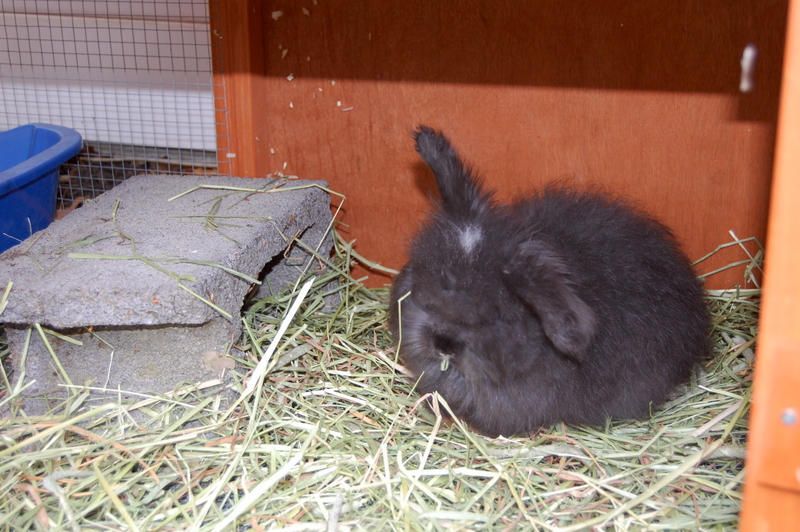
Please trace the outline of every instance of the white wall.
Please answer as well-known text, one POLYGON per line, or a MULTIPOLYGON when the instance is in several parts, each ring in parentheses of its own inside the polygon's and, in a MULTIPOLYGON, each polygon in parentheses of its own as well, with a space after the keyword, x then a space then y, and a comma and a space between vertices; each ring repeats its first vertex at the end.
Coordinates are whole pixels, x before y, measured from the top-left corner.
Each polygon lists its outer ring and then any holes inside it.
POLYGON ((0 131, 30 122, 47 122, 75 128, 88 140, 106 141, 140 145, 216 150, 211 59, 206 2, 196 0, 176 2, 132 1, 94 2, 68 2, 48 1, 28 2, 3 0, 0 4, 0 131), (25 13, 35 7, 36 13, 25 13))

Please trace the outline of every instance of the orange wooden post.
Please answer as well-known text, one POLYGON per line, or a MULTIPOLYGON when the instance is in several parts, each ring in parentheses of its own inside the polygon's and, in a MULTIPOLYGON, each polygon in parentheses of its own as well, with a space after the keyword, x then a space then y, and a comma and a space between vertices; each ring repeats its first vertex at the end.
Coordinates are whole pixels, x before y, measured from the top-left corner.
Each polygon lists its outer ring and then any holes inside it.
POLYGON ((212 66, 214 73, 214 93, 218 142, 217 155, 220 173, 240 177, 265 177, 268 173, 267 167, 266 110, 263 4, 260 0, 231 0, 219 1, 211 0, 209 4, 212 48, 212 66))
POLYGON ((800 4, 795 1, 790 4, 773 183, 767 242, 766 267, 749 437, 749 446, 741 524, 741 531, 800 531, 800 4))

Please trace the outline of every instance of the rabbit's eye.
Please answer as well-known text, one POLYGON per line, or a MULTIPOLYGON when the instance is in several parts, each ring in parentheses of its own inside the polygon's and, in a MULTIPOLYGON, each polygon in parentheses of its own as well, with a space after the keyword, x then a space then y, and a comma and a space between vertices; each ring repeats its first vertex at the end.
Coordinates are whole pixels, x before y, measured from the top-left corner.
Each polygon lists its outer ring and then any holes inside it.
POLYGON ((445 357, 449 357, 453 355, 457 350, 457 343, 448 337, 436 334, 433 338, 433 345, 436 350, 441 356, 445 357))

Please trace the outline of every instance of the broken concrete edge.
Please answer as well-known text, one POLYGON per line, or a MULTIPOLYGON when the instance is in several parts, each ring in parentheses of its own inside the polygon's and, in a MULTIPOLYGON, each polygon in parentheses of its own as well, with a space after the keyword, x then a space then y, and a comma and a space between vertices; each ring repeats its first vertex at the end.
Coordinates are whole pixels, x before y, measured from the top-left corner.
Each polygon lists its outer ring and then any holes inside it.
MULTIPOLYGON (((6 329, 12 354, 19 352, 19 346, 24 345, 29 334, 32 340, 28 348, 27 367, 20 367, 21 357, 12 355, 16 386, 19 378, 37 377, 34 386, 25 389, 26 401, 49 397, 62 402, 69 396, 68 389, 61 385, 71 381, 76 390, 88 385, 97 385, 106 390, 105 394, 93 394, 91 400, 110 394, 119 397, 140 393, 144 390, 161 393, 171 390, 182 383, 203 382, 212 376, 202 357, 210 351, 224 353, 232 349, 241 334, 241 309, 244 298, 251 285, 238 277, 219 269, 210 277, 220 290, 241 291, 236 297, 237 312, 232 320, 216 315, 202 324, 188 324, 172 327, 164 324, 132 326, 88 326, 59 330, 74 335, 95 355, 74 347, 56 336, 53 340, 60 356, 72 359, 72 363, 66 364, 66 375, 57 367, 58 362, 50 352, 54 348, 42 339, 45 334, 29 333, 25 324, 7 324, 6 329), (190 354, 174 360, 164 356, 160 349, 151 349, 149 336, 161 336, 169 329, 168 335, 178 336, 174 343, 190 354), (121 338, 134 334, 133 344, 139 353, 143 351, 150 355, 123 356, 109 347, 123 342, 121 338), (81 373, 77 367, 90 371, 81 373), (77 366, 74 360, 83 360, 77 366)), ((303 228, 290 238, 277 228, 283 243, 266 264, 277 258, 274 270, 266 277, 272 282, 264 283, 274 290, 270 295, 276 295, 285 286, 294 282, 307 269, 315 255, 306 249, 285 257, 286 250, 297 240, 305 241, 305 248, 316 249, 327 258, 333 245, 330 219, 330 197, 322 191, 324 201, 307 201, 302 203, 303 208, 313 208, 309 219, 317 221, 303 228)), ((35 411, 40 414, 45 413, 51 404, 45 400, 35 411)), ((249 249, 240 249, 235 258, 253 256, 249 249)), ((266 265, 256 260, 255 275, 266 265)), ((227 264, 236 265, 238 261, 232 260, 227 264)), ((8 297, 13 297, 13 286, 8 297)))

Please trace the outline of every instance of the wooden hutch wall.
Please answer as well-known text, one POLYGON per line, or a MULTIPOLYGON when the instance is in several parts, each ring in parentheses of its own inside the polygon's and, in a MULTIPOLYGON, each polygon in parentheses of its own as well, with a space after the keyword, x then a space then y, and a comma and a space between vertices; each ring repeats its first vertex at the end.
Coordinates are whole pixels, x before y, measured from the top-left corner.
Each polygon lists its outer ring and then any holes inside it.
MULTIPOLYGON (((231 165, 233 175, 260 177, 276 172, 325 181, 348 197, 340 229, 362 255, 394 269, 404 264, 407 241, 431 209, 430 198, 436 195, 432 176, 417 158, 409 133, 419 123, 442 129, 503 200, 556 179, 583 184, 598 183, 641 204, 672 227, 694 260, 731 240, 729 229, 741 237, 765 238, 787 10, 787 1, 639 1, 417 0, 356 1, 350 0, 239 0, 212 4, 213 35, 222 43, 219 122, 228 144, 220 146, 220 161, 231 165), (759 47, 753 92, 740 93, 740 57, 748 42, 759 47)), ((729 250, 702 264, 704 272, 743 258, 740 251, 729 250)), ((721 289, 742 282, 740 270, 715 275, 708 286, 721 289)), ((391 279, 370 273, 373 287, 391 279)))

